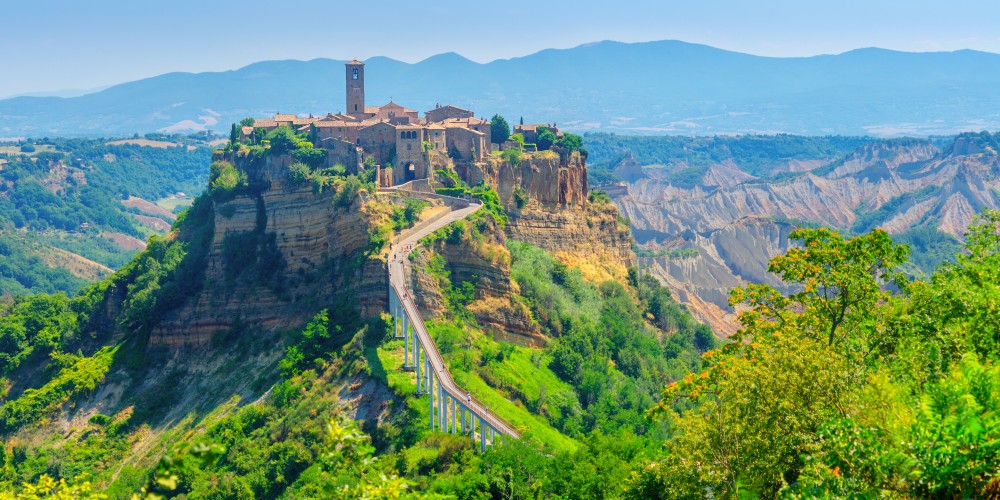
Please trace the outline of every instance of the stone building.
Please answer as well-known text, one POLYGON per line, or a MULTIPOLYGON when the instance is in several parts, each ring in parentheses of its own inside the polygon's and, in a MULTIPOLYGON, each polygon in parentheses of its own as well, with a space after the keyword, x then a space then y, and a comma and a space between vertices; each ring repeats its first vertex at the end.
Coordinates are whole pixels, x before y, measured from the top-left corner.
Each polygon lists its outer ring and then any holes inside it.
POLYGON ((530 143, 532 144, 537 143, 538 137, 538 127, 546 127, 558 137, 562 135, 561 134, 555 124, 519 124, 514 126, 512 134, 522 134, 526 143, 530 143))
POLYGON ((346 111, 319 117, 302 117, 292 114, 277 114, 274 118, 257 119, 252 127, 242 127, 241 132, 244 142, 252 142, 260 137, 259 128, 265 133, 284 125, 307 135, 316 147, 327 149, 330 163, 342 163, 350 170, 360 169, 365 158, 369 158, 382 167, 380 182, 402 183, 410 180, 427 178, 431 173, 431 158, 451 158, 457 162, 481 162, 490 151, 491 125, 489 121, 475 117, 472 111, 450 105, 438 105, 420 117, 417 111, 391 101, 383 106, 365 106, 365 66, 362 61, 353 60, 345 64, 346 111))
POLYGON ((377 164, 386 165, 390 163, 394 163, 397 148, 396 133, 396 126, 388 122, 383 122, 379 121, 371 124, 360 129, 360 140, 357 142, 367 155, 372 156, 377 164))
POLYGON ((438 104, 435 109, 425 112, 425 117, 428 122, 441 122, 451 118, 470 118, 474 116, 473 112, 455 106, 449 105, 442 106, 438 104))
POLYGON ((355 116, 361 115, 366 112, 364 91, 364 63, 356 59, 346 63, 346 107, 345 112, 350 115, 355 116))

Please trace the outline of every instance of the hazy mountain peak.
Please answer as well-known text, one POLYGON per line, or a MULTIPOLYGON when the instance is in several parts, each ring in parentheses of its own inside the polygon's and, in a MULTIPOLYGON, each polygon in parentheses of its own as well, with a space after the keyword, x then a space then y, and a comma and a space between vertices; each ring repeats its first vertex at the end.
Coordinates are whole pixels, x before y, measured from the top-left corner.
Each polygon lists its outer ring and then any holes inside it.
MULTIPOLYGON (((606 40, 564 49, 547 49, 530 55, 480 64, 454 52, 439 54, 411 64, 384 57, 367 58, 366 84, 373 103, 391 98, 413 109, 428 109, 438 102, 451 101, 487 116, 498 113, 512 119, 528 114, 536 121, 555 121, 569 131, 607 130, 620 133, 701 135, 780 132, 813 135, 945 135, 963 131, 1000 128, 1000 96, 993 90, 1000 87, 1000 55, 973 51, 908 53, 869 47, 834 55, 792 58, 763 57, 675 40, 630 43, 606 40)), ((0 136, 119 134, 153 131, 199 120, 205 108, 220 114, 215 129, 222 132, 242 117, 270 112, 321 113, 339 110, 344 99, 343 61, 329 59, 262 61, 235 70, 199 73, 172 73, 118 85, 96 93, 70 98, 21 98, 0 100, 0 136)))

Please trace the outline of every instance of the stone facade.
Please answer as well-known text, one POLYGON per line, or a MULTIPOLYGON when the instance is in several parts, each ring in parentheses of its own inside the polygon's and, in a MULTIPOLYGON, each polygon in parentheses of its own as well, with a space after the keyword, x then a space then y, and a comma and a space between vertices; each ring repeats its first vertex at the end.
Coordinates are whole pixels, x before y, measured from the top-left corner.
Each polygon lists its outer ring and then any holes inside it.
POLYGON ((475 117, 472 111, 449 105, 437 106, 420 117, 418 112, 391 101, 383 106, 365 106, 364 85, 364 62, 352 61, 345 64, 346 112, 316 117, 302 117, 292 114, 279 114, 272 118, 256 120, 253 127, 243 127, 241 131, 244 142, 253 142, 260 139, 260 129, 266 132, 282 126, 291 127, 299 133, 307 133, 315 147, 333 150, 327 155, 331 162, 342 163, 350 169, 360 168, 365 158, 372 158, 377 165, 392 166, 393 175, 387 179, 393 184, 430 177, 435 168, 441 168, 440 160, 450 158, 459 172, 471 172, 469 164, 483 161, 495 146, 491 144, 491 122, 475 117))
POLYGON ((396 133, 396 126, 386 122, 377 122, 360 130, 360 136, 359 144, 365 152, 366 155, 372 156, 377 164, 384 165, 390 163, 394 163, 397 148, 396 133))
POLYGON ((555 124, 519 124, 514 126, 512 134, 522 134, 524 138, 525 143, 536 144, 538 139, 538 127, 546 127, 558 137, 561 134, 555 124))
POLYGON ((426 155, 423 149, 423 128, 418 125, 401 125, 396 128, 396 158, 395 165, 397 166, 395 180, 397 184, 413 180, 427 178, 427 163, 426 155))
POLYGON ((346 64, 346 113, 356 115, 365 113, 364 78, 364 62, 353 60, 346 64))
POLYGON ((435 109, 425 112, 425 117, 428 122, 441 122, 453 118, 470 118, 474 116, 474 112, 450 105, 441 106, 437 105, 435 109))

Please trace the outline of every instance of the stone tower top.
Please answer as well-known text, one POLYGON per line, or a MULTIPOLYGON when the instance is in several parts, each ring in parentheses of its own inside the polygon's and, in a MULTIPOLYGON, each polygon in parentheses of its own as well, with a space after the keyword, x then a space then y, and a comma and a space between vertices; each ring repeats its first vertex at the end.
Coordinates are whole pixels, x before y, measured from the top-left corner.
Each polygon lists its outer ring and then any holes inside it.
POLYGON ((353 60, 345 63, 346 71, 346 113, 350 115, 361 115, 365 113, 364 82, 364 63, 357 60, 353 60))

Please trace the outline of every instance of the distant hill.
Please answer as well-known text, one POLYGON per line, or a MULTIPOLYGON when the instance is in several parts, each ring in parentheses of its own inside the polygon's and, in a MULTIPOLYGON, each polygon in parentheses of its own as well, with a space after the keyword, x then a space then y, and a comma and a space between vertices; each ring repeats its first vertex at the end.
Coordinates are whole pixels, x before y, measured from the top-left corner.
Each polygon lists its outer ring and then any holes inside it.
POLYGON ((84 285, 102 278, 129 262, 138 249, 144 248, 149 237, 166 233, 180 208, 191 203, 191 195, 199 193, 207 181, 211 144, 202 137, 151 135, 146 138, 109 141, 102 139, 67 139, 53 138, 15 145, 0 146, 0 304, 7 295, 61 291, 73 295, 84 285))
MULTIPOLYGON (((380 56, 367 60, 367 99, 374 105, 393 99, 422 111, 444 102, 471 108, 484 117, 497 112, 517 121, 524 110, 533 110, 527 121, 554 121, 567 130, 628 133, 700 135, 783 132, 808 135, 927 135, 1000 128, 1000 55, 969 50, 934 53, 906 53, 872 48, 831 55, 797 58, 761 57, 676 41, 639 43, 600 42, 563 50, 544 50, 528 56, 480 64, 453 53, 441 54, 412 65, 380 56)), ((277 113, 316 114, 343 110, 343 61, 318 59, 310 61, 266 61, 232 71, 209 73, 172 73, 119 85, 79 97, 19 97, 0 100, 0 136, 89 135, 119 135, 153 131, 228 130, 229 124, 243 117, 277 113)))
POLYGON ((897 242, 909 244, 913 253, 906 271, 913 275, 930 274, 938 264, 960 252, 959 244, 975 214, 1000 207, 1000 134, 970 133, 930 139, 879 139, 856 137, 749 136, 704 138, 676 137, 633 137, 605 134, 589 134, 584 138, 592 161, 591 178, 595 187, 608 190, 621 212, 630 219, 632 232, 639 245, 640 266, 665 281, 690 310, 720 333, 731 334, 737 327, 734 311, 728 307, 728 292, 732 287, 761 282, 782 286, 775 276, 767 271, 769 259, 788 250, 788 235, 795 226, 821 226, 835 228, 845 234, 860 234, 878 226, 888 231, 897 242))

